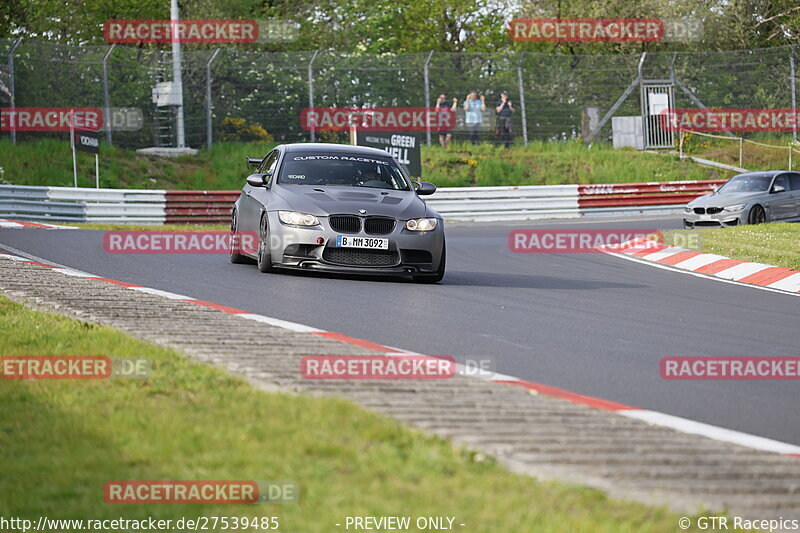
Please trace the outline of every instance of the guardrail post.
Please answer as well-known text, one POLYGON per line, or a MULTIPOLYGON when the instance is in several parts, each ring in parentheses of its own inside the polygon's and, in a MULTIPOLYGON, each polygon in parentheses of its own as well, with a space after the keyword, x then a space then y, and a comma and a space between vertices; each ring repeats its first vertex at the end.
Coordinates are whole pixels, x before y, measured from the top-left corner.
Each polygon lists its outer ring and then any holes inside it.
MULTIPOLYGON (((431 50, 428 55, 424 65, 424 94, 425 102, 423 107, 428 108, 430 104, 429 69, 429 63, 435 51, 431 50)), ((429 118, 429 114, 426 112, 426 138, 427 146, 431 146, 431 136, 429 118)))
MULTIPOLYGON (((314 108, 313 76, 313 63, 318 54, 319 50, 315 50, 309 62, 308 67, 308 79, 309 101, 309 108, 314 108)), ((315 129, 313 124, 310 129, 310 141, 315 143, 315 129)))
POLYGON ((106 141, 110 147, 112 144, 112 125, 110 122, 110 98, 108 76, 108 70, 107 65, 109 57, 117 45, 113 43, 103 58, 102 67, 104 102, 104 118, 106 130, 106 141))
MULTIPOLYGON (((10 107, 15 108, 15 85, 14 62, 14 52, 21 43, 24 38, 19 37, 12 46, 8 55, 8 67, 10 79, 9 85, 10 97, 10 107)), ((16 144, 16 132, 12 127, 9 131, 10 137, 10 141, 12 145, 16 144)))
POLYGON ((217 47, 206 65, 207 84, 206 85, 206 118, 207 140, 207 150, 212 149, 213 140, 212 107, 212 84, 211 65, 221 50, 217 47))
POLYGON ((739 167, 744 169, 743 164, 743 146, 744 140, 743 138, 739 138, 739 167))
POLYGON ((527 118, 524 93, 523 72, 523 64, 525 52, 521 52, 517 71, 518 75, 518 79, 520 103, 520 107, 522 123, 522 130, 524 143, 527 147, 528 143, 527 118))

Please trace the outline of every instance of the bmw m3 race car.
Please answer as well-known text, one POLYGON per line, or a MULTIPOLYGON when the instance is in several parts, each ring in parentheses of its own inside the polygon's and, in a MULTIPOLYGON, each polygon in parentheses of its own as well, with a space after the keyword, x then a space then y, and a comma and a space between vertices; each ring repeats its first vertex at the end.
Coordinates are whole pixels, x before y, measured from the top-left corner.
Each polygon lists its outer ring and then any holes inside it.
POLYGON ((232 229, 231 263, 244 263, 255 259, 261 272, 270 272, 277 268, 325 271, 344 273, 410 275, 417 282, 438 282, 444 277, 446 260, 444 225, 441 217, 419 197, 436 191, 434 184, 413 181, 391 155, 379 149, 346 145, 301 143, 277 146, 262 159, 249 159, 248 163, 257 165, 256 172, 250 175, 232 212, 232 229), (244 234, 257 235, 257 245, 247 246, 238 237, 244 234))
POLYGON ((714 192, 695 199, 685 206, 683 221, 684 228, 714 227, 727 227, 748 224, 757 224, 776 221, 800 221, 800 173, 788 171, 757 171, 736 175, 714 192))

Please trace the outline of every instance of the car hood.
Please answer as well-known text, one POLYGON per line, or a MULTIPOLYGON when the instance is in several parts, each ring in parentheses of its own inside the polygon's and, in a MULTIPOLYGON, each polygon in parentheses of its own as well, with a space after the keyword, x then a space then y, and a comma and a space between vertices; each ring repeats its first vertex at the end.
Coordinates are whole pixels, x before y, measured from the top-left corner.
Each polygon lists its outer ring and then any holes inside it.
POLYGON ((748 203, 752 200, 763 196, 767 194, 766 192, 746 192, 726 193, 714 193, 702 196, 688 203, 688 205, 694 207, 725 207, 744 203, 748 203))
POLYGON ((276 192, 291 205, 294 210, 307 213, 311 213, 317 216, 326 216, 332 214, 362 214, 359 210, 366 210, 363 214, 385 216, 401 219, 413 218, 426 216, 426 205, 417 195, 414 191, 401 191, 381 189, 373 189, 357 187, 325 186, 316 187, 303 185, 278 186, 276 192))

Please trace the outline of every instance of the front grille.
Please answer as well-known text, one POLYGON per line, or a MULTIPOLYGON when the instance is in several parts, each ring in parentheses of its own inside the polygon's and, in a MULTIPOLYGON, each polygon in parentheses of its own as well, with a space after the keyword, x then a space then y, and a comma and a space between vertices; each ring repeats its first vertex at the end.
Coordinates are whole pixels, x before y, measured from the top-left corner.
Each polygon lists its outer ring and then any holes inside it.
POLYGON ((697 214, 705 214, 705 208, 699 207, 695 207, 694 209, 694 213, 697 214))
POLYGON ((322 256, 324 260, 333 263, 352 266, 392 266, 398 264, 398 255, 397 251, 344 248, 325 248, 322 256))
POLYGON ((393 231, 395 224, 395 220, 391 218, 379 217, 370 217, 365 219, 364 226, 366 234, 383 235, 388 234, 393 231))
POLYGON ((693 224, 697 227, 719 227, 722 225, 718 222, 714 221, 698 221, 693 224))
POLYGON ((336 215, 329 217, 329 223, 334 231, 345 233, 358 233, 361 229, 361 220, 359 217, 350 215, 336 215))
POLYGON ((705 211, 709 214, 717 214, 721 212, 722 212, 723 208, 719 207, 708 207, 705 211))

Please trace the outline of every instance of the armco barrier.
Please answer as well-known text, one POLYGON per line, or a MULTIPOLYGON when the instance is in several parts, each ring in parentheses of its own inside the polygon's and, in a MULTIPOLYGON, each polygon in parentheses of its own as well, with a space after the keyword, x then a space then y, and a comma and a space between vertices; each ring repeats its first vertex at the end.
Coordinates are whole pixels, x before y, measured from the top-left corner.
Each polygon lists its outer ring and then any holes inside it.
MULTIPOLYGON (((568 185, 441 188, 425 200, 448 220, 474 221, 478 220, 491 221, 649 214, 677 214, 688 201, 717 188, 725 180, 611 184, 595 185, 568 185)), ((0 185, 0 218, 36 222, 74 222, 162 224, 167 223, 225 223, 229 221, 232 204, 239 195, 239 191, 179 191, 124 189, 102 189, 0 185)))

